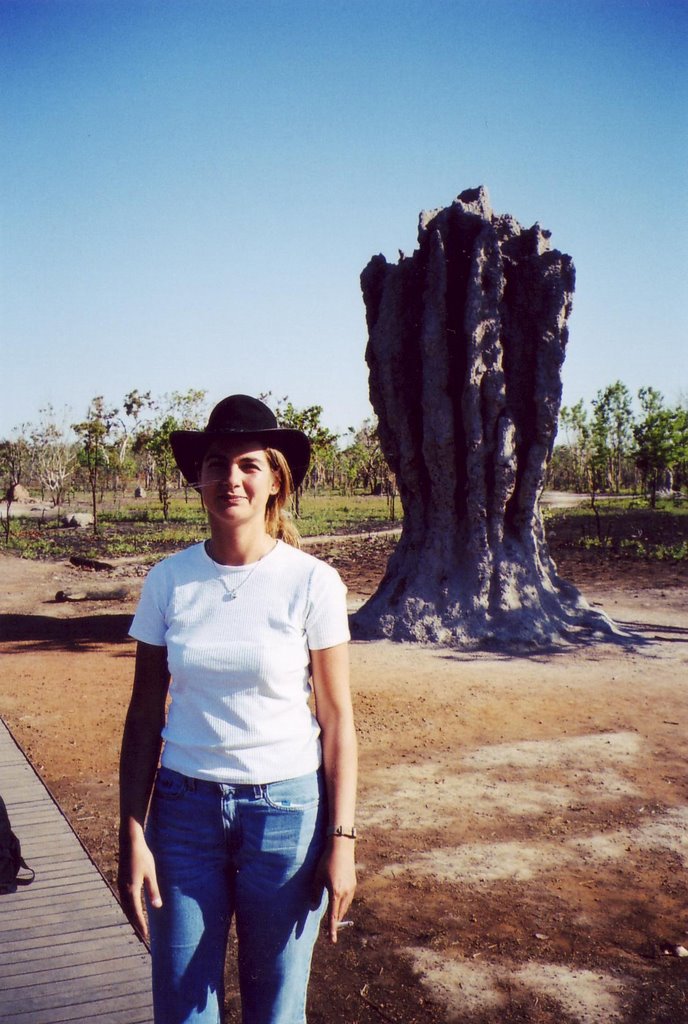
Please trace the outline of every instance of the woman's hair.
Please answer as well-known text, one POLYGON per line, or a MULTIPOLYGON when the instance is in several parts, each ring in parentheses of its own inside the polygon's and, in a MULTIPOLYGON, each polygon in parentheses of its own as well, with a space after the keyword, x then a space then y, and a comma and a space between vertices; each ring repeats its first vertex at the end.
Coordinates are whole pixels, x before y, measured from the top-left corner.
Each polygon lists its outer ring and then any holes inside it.
POLYGON ((266 531, 271 536, 300 549, 301 539, 287 508, 294 491, 291 473, 287 462, 284 456, 279 450, 271 448, 265 448, 266 456, 270 467, 279 483, 279 489, 277 493, 269 497, 266 507, 265 519, 266 531))

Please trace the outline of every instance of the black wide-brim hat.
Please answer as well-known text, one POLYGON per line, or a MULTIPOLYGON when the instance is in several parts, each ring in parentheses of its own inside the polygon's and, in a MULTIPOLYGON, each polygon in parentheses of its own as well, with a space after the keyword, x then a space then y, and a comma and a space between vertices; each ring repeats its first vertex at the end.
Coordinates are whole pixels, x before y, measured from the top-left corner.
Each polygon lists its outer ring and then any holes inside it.
POLYGON ((244 395, 232 395, 219 402, 213 409, 204 430, 180 430, 170 432, 170 442, 177 465, 189 484, 197 486, 204 455, 213 440, 234 439, 238 441, 255 442, 257 447, 278 449, 284 456, 291 471, 294 488, 299 487, 305 477, 310 459, 310 441, 304 433, 296 429, 279 427, 274 413, 260 400, 244 395))

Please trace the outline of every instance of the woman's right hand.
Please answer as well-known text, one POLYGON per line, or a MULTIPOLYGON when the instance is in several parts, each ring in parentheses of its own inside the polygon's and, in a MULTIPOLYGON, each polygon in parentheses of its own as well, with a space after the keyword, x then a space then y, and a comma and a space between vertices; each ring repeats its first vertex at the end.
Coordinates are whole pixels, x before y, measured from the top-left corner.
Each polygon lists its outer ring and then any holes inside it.
POLYGON ((152 907, 162 906, 153 856, 145 840, 144 824, 156 773, 162 743, 161 734, 165 719, 165 707, 170 678, 167 662, 166 648, 138 642, 133 691, 126 718, 120 758, 120 808, 118 889, 123 908, 130 922, 143 939, 147 941, 148 933, 141 893, 144 886, 152 907))
POLYGON ((154 858, 142 834, 132 837, 125 835, 120 837, 120 850, 117 882, 120 899, 125 913, 130 922, 144 940, 148 941, 149 935, 143 906, 142 891, 144 887, 151 905, 156 908, 162 907, 162 901, 157 882, 154 858))

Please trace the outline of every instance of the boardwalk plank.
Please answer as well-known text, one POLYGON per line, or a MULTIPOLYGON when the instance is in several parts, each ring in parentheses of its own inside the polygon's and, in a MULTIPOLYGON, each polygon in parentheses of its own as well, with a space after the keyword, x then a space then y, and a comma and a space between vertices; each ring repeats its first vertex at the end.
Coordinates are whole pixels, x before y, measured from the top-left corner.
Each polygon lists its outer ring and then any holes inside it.
MULTIPOLYGON (((31 830, 25 841, 26 843, 36 844, 40 843, 44 845, 46 840, 51 842, 51 851, 52 849, 52 843, 58 839, 64 838, 73 841, 73 833, 71 829, 64 820, 53 820, 35 821, 30 825, 31 830)), ((14 830, 21 840, 22 825, 15 821, 15 817, 13 816, 12 824, 14 830)))
MULTIPOLYGON (((40 986, 49 990, 52 986, 94 977, 100 978, 104 976, 112 983, 121 978, 130 979, 140 966, 146 969, 145 957, 139 953, 138 959, 134 957, 120 958, 107 961, 102 960, 68 964, 64 963, 46 970, 30 972, 19 971, 14 975, 8 975, 4 980, 6 985, 12 985, 14 991, 21 1000, 20 989, 25 988, 33 992, 40 986)), ((144 982, 147 986, 147 977, 144 982)))
POLYGON ((8 934, 13 928, 24 926, 32 927, 33 923, 44 924, 51 918, 53 908, 59 907, 60 913, 78 916, 82 910, 91 914, 99 908, 112 906, 112 895, 103 891, 102 885, 89 892, 81 892, 68 897, 56 899, 47 904, 32 904, 27 901, 26 905, 9 911, 3 912, 2 923, 3 934, 8 934))
MULTIPOLYGON (((69 884, 81 884, 91 880, 102 881, 102 876, 88 861, 74 861, 63 864, 56 862, 36 866, 36 862, 32 861, 30 865, 36 869, 36 878, 30 888, 20 888, 15 892, 6 894, 8 901, 19 893, 27 894, 31 891, 45 891, 69 884)), ((5 898, 3 895, 3 906, 5 898)))
POLYGON ((29 829, 16 830, 22 846, 22 850, 30 851, 33 856, 46 857, 52 859, 54 852, 58 849, 71 848, 77 849, 81 844, 71 828, 66 829, 56 823, 51 829, 46 828, 45 824, 29 829))
MULTIPOLYGON (((97 1019, 97 1024, 148 1024, 150 1017, 145 1015, 146 1011, 142 1009, 128 1007, 124 1009, 107 1013, 100 1013, 97 1019)), ((69 1024, 94 1024, 94 1019, 91 1017, 83 1017, 76 1021, 69 1022, 69 1024)))
POLYGON ((137 971, 138 964, 133 961, 115 966, 109 963, 105 971, 100 963, 64 969, 57 978, 54 972, 44 972, 41 980, 32 979, 28 984, 26 978, 20 979, 23 983, 12 990, 16 1010, 40 1010, 69 1005, 76 999, 76 1003, 95 1000, 102 1001, 103 996, 116 996, 148 991, 148 980, 141 969, 137 971), (60 1001, 56 1002, 56 991, 59 987, 60 1001))
POLYGON ((100 890, 102 886, 102 879, 89 875, 74 878, 66 877, 49 880, 43 880, 39 888, 35 883, 26 888, 19 888, 16 892, 5 894, 2 899, 3 915, 4 921, 5 909, 9 912, 14 907, 27 907, 52 906, 66 898, 79 893, 89 894, 93 889, 100 890))
POLYGON ((82 873, 94 873, 101 877, 100 873, 90 860, 84 853, 75 837, 74 842, 63 858, 57 858, 47 853, 43 853, 32 857, 32 860, 41 865, 40 876, 37 872, 37 883, 44 878, 67 874, 77 868, 82 873))
POLYGON ((27 803, 16 806, 13 812, 12 824, 16 831, 21 828, 24 824, 30 825, 38 822, 51 821, 54 817, 53 808, 48 802, 44 801, 27 803))
POLYGON ((69 1024, 100 1024, 104 1021, 120 1024, 147 1024, 153 1019, 150 1010, 150 998, 146 992, 132 992, 125 995, 106 994, 101 1000, 96 997, 91 1001, 44 1009, 25 1009, 17 1008, 7 1015, 0 1015, 0 1021, 7 1021, 14 1024, 69 1024))
MULTIPOLYGON (((35 950, 45 948, 55 949, 58 953, 62 947, 79 942, 86 942, 93 950, 94 937, 92 932, 84 932, 77 927, 75 930, 66 930, 57 935, 39 936, 34 935, 29 939, 21 942, 9 943, 3 943, 2 953, 3 961, 8 957, 18 954, 31 954, 35 950)), ((128 939, 139 941, 132 929, 125 926, 121 921, 113 925, 107 925, 99 930, 96 938, 99 943, 120 936, 119 942, 128 939)))
MULTIPOLYGON (((0 980, 7 978, 21 971, 29 975, 45 969, 44 961, 51 960, 51 966, 63 966, 67 967, 81 963, 92 963, 94 958, 94 946, 91 939, 74 941, 58 945, 51 943, 47 946, 16 950, 12 953, 3 953, 0 969, 0 980)), ((104 964, 120 959, 127 959, 133 956, 148 955, 140 941, 132 938, 130 947, 123 942, 120 934, 110 937, 100 937, 98 943, 98 960, 104 964)))
POLYGON ((83 913, 79 913, 59 911, 44 916, 24 925, 15 923, 10 927, 2 929, 3 937, 7 942, 19 941, 23 936, 56 934, 76 921, 85 932, 97 930, 106 923, 115 923, 121 919, 121 911, 119 907, 108 904, 99 908, 96 915, 87 907, 83 913))

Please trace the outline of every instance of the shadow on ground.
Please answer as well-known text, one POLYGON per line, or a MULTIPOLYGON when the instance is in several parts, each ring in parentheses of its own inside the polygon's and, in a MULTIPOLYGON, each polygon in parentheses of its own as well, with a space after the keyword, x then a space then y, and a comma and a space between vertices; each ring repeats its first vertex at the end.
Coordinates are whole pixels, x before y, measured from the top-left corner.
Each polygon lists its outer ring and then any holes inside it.
MULTIPOLYGON (((72 651, 80 649, 90 649, 104 643, 133 643, 128 634, 132 619, 132 614, 98 614, 79 617, 61 618, 49 616, 18 614, 0 615, 0 639, 3 643, 32 644, 42 650, 72 651)), ((5 647, 10 653, 12 648, 5 647)))

